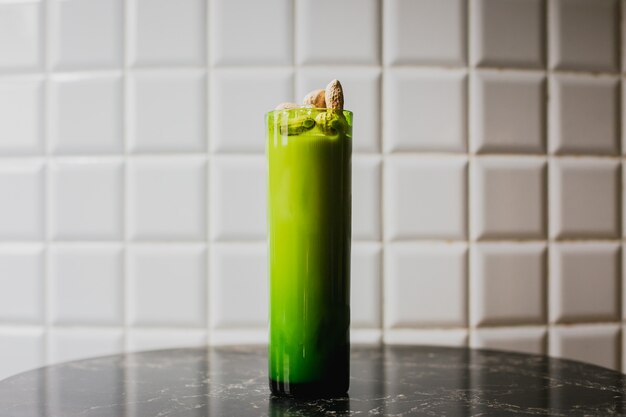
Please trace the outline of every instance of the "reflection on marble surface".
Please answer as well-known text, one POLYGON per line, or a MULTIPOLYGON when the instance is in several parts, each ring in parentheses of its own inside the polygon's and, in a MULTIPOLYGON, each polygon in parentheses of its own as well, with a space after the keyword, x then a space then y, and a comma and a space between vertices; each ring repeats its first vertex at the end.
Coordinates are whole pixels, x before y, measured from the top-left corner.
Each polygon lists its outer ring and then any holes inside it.
POLYGON ((270 396, 267 381, 265 348, 259 347, 179 349, 120 355, 61 364, 21 374, 0 382, 0 416, 23 417, 109 417, 298 416, 322 415, 335 416, 359 415, 422 416, 517 416, 521 415, 594 416, 624 415, 626 408, 625 376, 610 370, 580 363, 539 356, 460 348, 418 347, 358 347, 353 349, 351 365, 351 385, 349 397, 330 399, 289 399, 270 396))

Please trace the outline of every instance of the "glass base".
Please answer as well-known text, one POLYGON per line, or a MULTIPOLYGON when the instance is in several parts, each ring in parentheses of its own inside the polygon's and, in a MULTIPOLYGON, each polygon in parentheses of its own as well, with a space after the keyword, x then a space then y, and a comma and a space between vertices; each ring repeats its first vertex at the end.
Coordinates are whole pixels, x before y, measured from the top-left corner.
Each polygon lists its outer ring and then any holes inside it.
POLYGON ((270 387, 272 394, 279 396, 283 396, 303 398, 309 398, 313 397, 318 398, 334 398, 346 396, 349 388, 349 382, 341 383, 337 383, 337 381, 327 381, 312 383, 292 383, 280 381, 275 381, 270 378, 269 381, 270 387))

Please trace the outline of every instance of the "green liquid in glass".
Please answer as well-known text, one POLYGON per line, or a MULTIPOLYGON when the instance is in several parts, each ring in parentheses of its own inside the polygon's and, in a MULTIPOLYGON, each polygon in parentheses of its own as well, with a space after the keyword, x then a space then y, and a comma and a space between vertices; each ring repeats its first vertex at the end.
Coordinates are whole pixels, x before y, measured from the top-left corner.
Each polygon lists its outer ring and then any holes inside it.
POLYGON ((347 392, 349 375, 349 332, 350 312, 349 303, 351 216, 351 178, 352 112, 321 109, 289 109, 267 113, 268 201, 269 244, 270 310, 269 374, 272 391, 277 394, 302 395, 341 394, 347 392))

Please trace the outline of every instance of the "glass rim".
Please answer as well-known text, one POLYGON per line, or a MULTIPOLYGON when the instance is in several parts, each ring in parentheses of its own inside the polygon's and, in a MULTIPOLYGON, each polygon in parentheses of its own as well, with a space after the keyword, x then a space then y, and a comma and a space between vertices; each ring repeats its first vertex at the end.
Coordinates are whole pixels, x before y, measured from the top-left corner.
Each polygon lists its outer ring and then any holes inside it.
POLYGON ((349 110, 343 109, 340 110, 338 109, 319 108, 315 107, 297 107, 299 108, 285 109, 274 109, 267 112, 266 115, 271 115, 276 114, 282 112, 291 112, 305 110, 331 110, 339 112, 339 111, 353 115, 353 112, 349 110))

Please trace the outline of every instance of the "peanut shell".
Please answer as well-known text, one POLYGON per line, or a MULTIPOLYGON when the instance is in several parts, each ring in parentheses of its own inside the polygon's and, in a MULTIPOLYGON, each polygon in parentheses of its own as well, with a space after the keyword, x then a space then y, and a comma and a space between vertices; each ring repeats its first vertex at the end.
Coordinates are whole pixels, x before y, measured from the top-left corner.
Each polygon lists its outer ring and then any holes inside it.
POLYGON ((275 111, 276 110, 294 109, 302 107, 300 105, 295 103, 285 102, 286 103, 281 103, 275 107, 275 111))
POLYGON ((330 82, 327 86, 325 90, 325 94, 326 108, 332 109, 343 110, 344 100, 342 87, 339 81, 335 79, 330 82))
POLYGON ((312 105, 316 108, 326 108, 325 97, 325 89, 318 89, 310 92, 304 97, 303 102, 306 105, 312 105))

